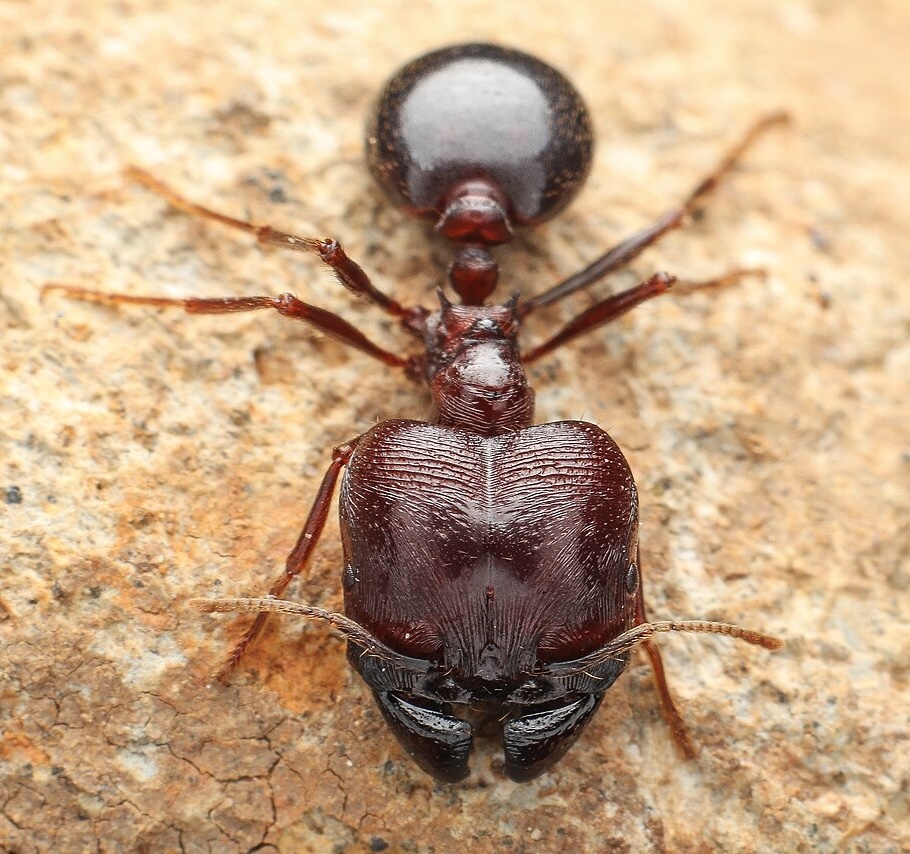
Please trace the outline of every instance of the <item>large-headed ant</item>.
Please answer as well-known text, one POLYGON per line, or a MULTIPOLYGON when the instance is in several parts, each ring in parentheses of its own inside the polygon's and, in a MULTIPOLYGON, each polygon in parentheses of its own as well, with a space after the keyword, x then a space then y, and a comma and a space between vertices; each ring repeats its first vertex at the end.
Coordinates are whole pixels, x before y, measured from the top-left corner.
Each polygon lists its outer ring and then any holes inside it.
MULTIPOLYGON (((138 168, 129 174, 181 210, 251 233, 262 243, 318 254, 348 290, 377 304, 423 342, 423 352, 406 357, 377 345, 344 318, 291 296, 175 299, 108 294, 66 285, 48 285, 74 299, 180 308, 190 313, 211 314, 271 309, 295 318, 428 386, 437 412, 434 422, 388 420, 336 448, 302 532, 267 598, 193 600, 201 611, 258 612, 220 671, 223 677, 236 666, 273 611, 325 620, 348 638, 348 660, 367 683, 392 730, 421 768, 443 781, 466 777, 473 727, 453 714, 453 706, 478 708, 501 723, 506 775, 524 781, 544 771, 573 744, 640 643, 649 657, 665 716, 683 753, 693 755, 693 746, 670 694, 654 633, 672 631, 720 633, 774 650, 781 642, 762 633, 723 623, 697 621, 647 622, 639 552, 637 491, 628 463, 610 436, 589 422, 567 421, 534 425, 534 397, 523 366, 671 288, 675 278, 659 272, 635 287, 597 302, 543 342, 519 351, 520 324, 529 315, 599 281, 684 222, 763 130, 785 119, 777 114, 758 122, 681 204, 609 250, 583 270, 538 295, 487 306, 499 273, 490 248, 508 241, 516 228, 542 223, 563 209, 581 188, 591 165, 593 138, 589 115, 578 93, 560 72, 524 53, 486 44, 470 44, 434 51, 406 65, 386 84, 367 133, 369 168, 389 196, 409 213, 428 219, 456 246, 447 279, 461 303, 454 304, 440 292, 440 308, 405 307, 379 290, 336 241, 304 238, 230 217, 190 202, 138 168), (302 571, 318 543, 341 470, 340 521, 344 555, 344 615, 280 599, 291 581, 302 571)), ((740 270, 712 283, 732 281, 749 272, 740 270)))

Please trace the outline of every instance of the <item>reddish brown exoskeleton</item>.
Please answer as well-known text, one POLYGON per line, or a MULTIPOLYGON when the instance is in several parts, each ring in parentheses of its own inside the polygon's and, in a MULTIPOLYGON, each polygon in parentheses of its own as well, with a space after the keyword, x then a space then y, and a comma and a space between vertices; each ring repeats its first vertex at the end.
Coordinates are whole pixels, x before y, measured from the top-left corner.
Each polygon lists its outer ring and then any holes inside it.
MULTIPOLYGON (((444 781, 466 777, 473 729, 454 713, 457 707, 478 707, 501 722, 506 775, 524 781, 544 771, 573 744, 608 689, 629 664, 631 648, 641 643, 651 663, 665 715, 684 754, 694 750, 668 689, 654 633, 667 631, 718 632, 773 650, 781 645, 774 637, 728 624, 697 621, 647 622, 638 541, 638 499, 633 476, 621 451, 607 434, 590 423, 571 421, 533 425, 534 399, 523 366, 671 288, 673 277, 658 273, 637 286, 596 303, 542 343, 520 352, 519 329, 526 316, 602 279, 683 222, 761 132, 784 119, 776 114, 757 123, 683 203, 602 255, 584 270, 537 295, 486 306, 499 274, 490 248, 509 240, 516 228, 538 224, 562 210, 578 192, 591 165, 592 125, 580 96, 559 72, 529 55, 490 45, 472 44, 435 51, 403 67, 384 88, 367 134, 369 167, 385 191, 409 213, 429 219, 456 246, 447 277, 460 305, 440 294, 439 309, 406 308, 378 290, 336 241, 304 238, 232 218, 191 203, 138 168, 129 174, 180 209, 252 233, 260 242, 318 254, 348 290, 377 304, 423 342, 422 352, 406 357, 375 344, 343 318, 291 296, 181 300, 108 294, 65 285, 47 285, 74 298, 108 303, 180 307, 191 313, 230 313, 270 308, 317 329, 428 386, 438 415, 433 422, 392 419, 337 447, 297 544, 266 599, 194 600, 199 610, 258 612, 220 672, 223 677, 236 666, 272 611, 326 620, 348 638, 348 659, 366 682, 394 733, 423 770, 444 781), (309 560, 325 524, 333 494, 344 469, 340 498, 345 614, 337 614, 280 599, 309 560)), ((739 270, 711 283, 731 282, 750 271, 739 270)))

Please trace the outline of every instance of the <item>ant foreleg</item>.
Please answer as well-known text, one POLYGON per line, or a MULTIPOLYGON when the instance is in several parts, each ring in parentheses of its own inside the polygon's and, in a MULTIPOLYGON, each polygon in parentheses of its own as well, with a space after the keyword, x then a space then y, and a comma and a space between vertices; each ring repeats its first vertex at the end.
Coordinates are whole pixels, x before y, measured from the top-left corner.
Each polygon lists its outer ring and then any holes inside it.
MULTIPOLYGON (((674 740, 682 754, 688 759, 694 759, 697 755, 697 751, 688 732, 686 724, 676 706, 669 688, 660 650, 654 642, 647 640, 642 643, 649 660, 663 715, 670 728, 674 740)), ((636 625, 648 622, 643 595, 643 585, 640 580, 635 602, 635 621, 636 625)), ((641 566, 640 558, 637 565, 641 566)))
MULTIPOLYGON (((287 558, 284 571, 273 584, 267 595, 273 598, 280 598, 290 583, 306 566, 324 528, 339 475, 356 448, 359 438, 334 448, 332 461, 323 479, 303 529, 292 551, 287 558)), ((224 680, 237 666, 245 652, 261 632, 269 615, 263 611, 257 615, 253 623, 233 649, 216 674, 217 679, 224 680)))
POLYGON ((693 189, 680 206, 665 213, 651 226, 629 237, 609 250, 587 267, 541 294, 523 303, 518 311, 522 317, 539 308, 557 301, 600 280, 612 272, 626 265, 667 233, 681 226, 707 194, 713 190, 732 170, 745 152, 761 134, 770 128, 789 121, 789 117, 782 111, 765 117, 752 126, 739 142, 724 156, 714 170, 693 189))
POLYGON ((368 298, 392 316, 402 318, 408 316, 408 310, 376 288, 362 268, 348 257, 338 241, 330 239, 318 239, 302 237, 283 232, 266 225, 260 225, 228 216, 192 202, 188 200, 145 171, 135 166, 127 166, 125 172, 128 177, 137 181, 165 199, 174 207, 186 213, 215 221, 251 234, 261 243, 278 246, 292 250, 316 253, 325 264, 332 269, 339 281, 350 291, 356 295, 368 298))

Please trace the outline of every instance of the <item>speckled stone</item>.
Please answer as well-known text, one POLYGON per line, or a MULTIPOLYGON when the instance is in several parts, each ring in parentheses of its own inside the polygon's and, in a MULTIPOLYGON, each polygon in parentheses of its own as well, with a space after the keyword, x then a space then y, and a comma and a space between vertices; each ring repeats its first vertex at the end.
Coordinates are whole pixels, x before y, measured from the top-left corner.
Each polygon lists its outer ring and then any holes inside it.
MULTIPOLYGON (((910 216, 910 103, 898 68, 910 39, 910 16, 902 0, 861 4, 792 2, 598 4, 442 2, 70 2, 0 5, 0 781, 0 849, 13 851, 548 852, 901 852, 910 849, 907 614, 910 610, 910 295, 906 232, 910 216), (750 120, 774 108, 792 111, 794 127, 768 135, 696 220, 612 280, 614 289, 661 269, 695 280, 741 266, 765 266, 769 275, 717 293, 660 300, 534 366, 540 420, 586 417, 608 430, 627 453, 641 489, 644 570, 652 617, 726 618, 782 635, 788 646, 775 655, 717 639, 671 637, 661 641, 671 681, 701 755, 690 763, 677 756, 641 661, 615 686, 580 742, 554 770, 523 786, 504 779, 494 743, 482 743, 465 784, 439 788, 402 754, 328 629, 276 620, 227 688, 207 684, 239 623, 190 611, 191 596, 263 594, 295 541, 332 448, 386 417, 423 417, 425 392, 302 326, 267 315, 199 318, 149 309, 117 310, 38 296, 47 281, 171 296, 294 292, 358 322, 374 339, 404 348, 405 336, 368 305, 355 304, 314 258, 253 247, 249 238, 184 216, 120 175, 133 162, 212 207, 308 235, 335 235, 388 292, 429 305, 447 260, 446 247, 383 202, 362 164, 362 126, 373 94, 397 65, 430 48, 471 39, 497 40, 537 54, 566 71, 589 102, 599 139, 590 185, 560 219, 500 251, 503 293, 540 291, 679 200, 750 120)), ((340 547, 333 519, 307 577, 291 591, 296 600, 340 608, 340 547)), ((550 312, 550 323, 592 302, 594 292, 550 312)), ((540 340, 547 317, 530 324, 526 340, 540 340)))

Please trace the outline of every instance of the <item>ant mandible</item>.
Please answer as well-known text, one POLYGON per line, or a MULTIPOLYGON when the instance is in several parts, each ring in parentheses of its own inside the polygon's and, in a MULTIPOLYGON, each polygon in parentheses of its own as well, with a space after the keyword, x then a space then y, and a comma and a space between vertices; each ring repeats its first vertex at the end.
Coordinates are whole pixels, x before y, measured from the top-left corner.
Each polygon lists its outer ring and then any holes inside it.
MULTIPOLYGON (((337 241, 301 237, 231 217, 190 202, 139 168, 127 173, 180 210, 251 233, 261 243, 317 254, 348 290, 373 302, 423 342, 423 352, 405 357, 378 345, 339 315, 303 302, 292 295, 177 299, 112 294, 56 283, 45 287, 84 301, 180 308, 198 315, 271 309, 303 322, 428 386, 437 412, 435 421, 387 420, 336 448, 300 536, 267 598, 193 600, 200 611, 256 612, 255 619, 218 672, 225 678, 261 631, 269 612, 291 613, 327 621, 348 638, 348 660, 369 686, 389 726, 420 767, 440 780, 456 781, 467 775, 473 727, 455 715, 453 706, 472 706, 501 721, 506 775, 524 781, 549 768, 573 744, 640 643, 649 657, 665 717, 683 754, 694 756, 694 747, 671 696, 654 633, 672 631, 720 633, 773 650, 781 645, 774 637, 729 624, 700 621, 648 622, 638 552, 638 495, 628 463, 611 437, 594 425, 576 420, 534 425, 534 396, 523 367, 670 289, 676 279, 659 272, 636 286, 597 302, 544 341, 521 353, 517 335, 526 316, 596 283, 680 226, 763 131, 786 120, 781 113, 759 120, 679 205, 604 253, 586 268, 538 295, 487 306, 499 273, 490 248, 509 241, 517 228, 539 224, 560 212, 578 192, 591 168, 593 137, 590 116, 578 93, 561 73, 528 54, 488 44, 467 44, 432 52, 404 66, 384 87, 367 134, 369 168, 388 196, 409 213, 429 220, 455 247, 447 281, 461 302, 455 305, 440 292, 440 308, 405 307, 379 290, 337 241), (344 615, 280 599, 316 548, 342 470, 339 505, 344 557, 344 615)), ((732 282, 752 271, 738 270, 704 285, 732 282)))

